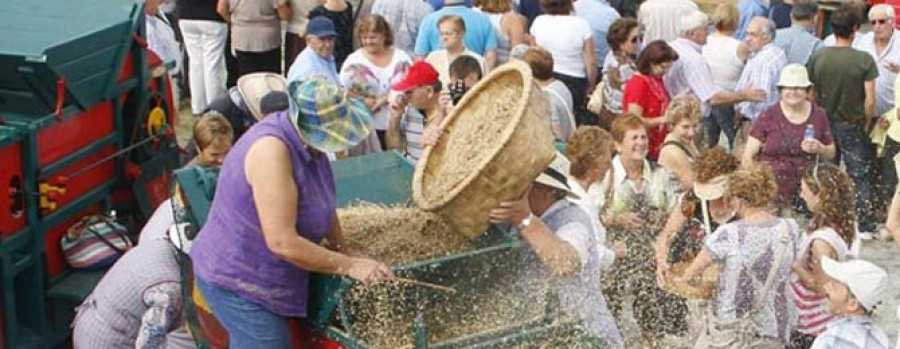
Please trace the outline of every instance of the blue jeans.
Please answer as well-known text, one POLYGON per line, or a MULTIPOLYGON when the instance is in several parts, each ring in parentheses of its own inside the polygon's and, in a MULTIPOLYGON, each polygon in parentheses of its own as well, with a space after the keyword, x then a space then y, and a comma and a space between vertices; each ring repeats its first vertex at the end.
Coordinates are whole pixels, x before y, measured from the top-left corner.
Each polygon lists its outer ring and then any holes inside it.
POLYGON ((216 317, 228 331, 229 337, 229 349, 282 348, 287 349, 291 348, 291 339, 287 319, 271 312, 258 304, 244 299, 236 293, 209 284, 199 277, 195 277, 197 286, 216 317))
POLYGON ((847 172, 855 184, 857 191, 857 199, 856 206, 858 227, 860 232, 873 232, 875 228, 875 210, 874 205, 876 200, 874 196, 874 153, 867 134, 862 126, 839 122, 832 122, 831 127, 836 145, 839 151, 835 159, 836 164, 843 158, 847 172))
POLYGON ((703 119, 705 125, 708 133, 709 141, 708 145, 710 148, 719 144, 720 133, 724 132, 728 141, 729 150, 733 149, 734 145, 734 141, 736 134, 736 129, 734 125, 734 120, 735 112, 733 106, 724 106, 720 107, 712 107, 710 110, 710 116, 703 119))

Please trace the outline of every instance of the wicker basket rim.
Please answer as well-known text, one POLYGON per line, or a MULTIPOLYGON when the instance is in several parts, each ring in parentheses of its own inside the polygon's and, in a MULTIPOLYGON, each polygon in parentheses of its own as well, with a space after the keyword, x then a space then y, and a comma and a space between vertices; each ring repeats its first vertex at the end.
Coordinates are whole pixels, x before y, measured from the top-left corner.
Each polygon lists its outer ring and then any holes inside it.
POLYGON ((413 199, 423 210, 434 210, 445 206, 452 201, 478 177, 508 144, 513 133, 519 126, 524 115, 534 86, 532 74, 529 64, 518 61, 511 61, 497 68, 486 77, 480 81, 462 98, 457 106, 442 122, 440 126, 443 129, 455 122, 473 99, 478 97, 481 92, 497 82, 499 78, 508 74, 518 74, 522 78, 523 90, 517 102, 514 113, 501 134, 500 139, 490 151, 490 155, 486 157, 479 163, 474 168, 464 179, 439 201, 428 200, 424 195, 423 185, 424 175, 434 146, 426 147, 415 168, 413 179, 413 199))

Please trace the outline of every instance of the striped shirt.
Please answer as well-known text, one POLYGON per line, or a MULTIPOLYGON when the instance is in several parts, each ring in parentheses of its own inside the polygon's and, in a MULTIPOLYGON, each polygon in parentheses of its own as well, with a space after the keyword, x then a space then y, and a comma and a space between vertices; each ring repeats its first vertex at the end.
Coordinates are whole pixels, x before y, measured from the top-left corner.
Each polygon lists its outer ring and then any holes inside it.
POLYGON ((678 53, 679 58, 673 65, 671 69, 664 79, 667 90, 672 98, 685 94, 692 94, 702 102, 702 114, 705 116, 709 115, 709 107, 708 100, 721 90, 714 84, 710 66, 702 54, 700 45, 685 38, 678 38, 668 44, 678 53))
POLYGON ((811 349, 888 349, 890 345, 888 338, 883 330, 877 327, 873 322, 871 318, 863 316, 856 316, 839 319, 829 324, 826 331, 817 337, 814 343, 812 344, 811 349))
POLYGON ((424 148, 421 142, 422 135, 426 126, 425 116, 420 112, 414 108, 408 107, 401 122, 401 134, 403 135, 405 148, 404 150, 406 157, 416 163, 420 157, 421 158, 424 148))
MULTIPOLYGON (((797 275, 793 273, 790 288, 795 296, 794 303, 800 315, 795 330, 806 335, 816 336, 825 331, 826 327, 835 317, 828 309, 826 299, 818 295, 801 282, 797 275)), ((836 252, 837 260, 844 261, 853 257, 849 248, 842 238, 831 228, 826 227, 804 235, 801 240, 797 260, 802 261, 808 271, 812 269, 810 251, 813 241, 818 240, 825 242, 836 252)))
POLYGON ((755 102, 749 101, 738 103, 735 109, 748 119, 753 120, 766 108, 779 100, 779 94, 776 86, 780 72, 787 63, 787 59, 783 50, 770 42, 764 46, 750 57, 735 88, 736 91, 751 87, 761 89, 766 92, 766 99, 761 102, 755 102))

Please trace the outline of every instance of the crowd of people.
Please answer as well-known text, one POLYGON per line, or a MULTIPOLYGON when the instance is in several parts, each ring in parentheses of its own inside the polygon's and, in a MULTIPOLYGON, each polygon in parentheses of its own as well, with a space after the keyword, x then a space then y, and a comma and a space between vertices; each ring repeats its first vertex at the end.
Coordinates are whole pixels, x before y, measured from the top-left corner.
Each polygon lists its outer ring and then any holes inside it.
POLYGON ((555 278, 561 311, 582 321, 584 329, 612 347, 779 348, 889 348, 888 336, 871 319, 888 296, 888 273, 860 256, 861 240, 900 238, 900 191, 896 190, 900 131, 894 87, 900 67, 900 40, 893 7, 849 2, 830 14, 832 36, 823 41, 815 35, 817 6, 814 0, 778 2, 747 0, 720 5, 709 16, 690 0, 607 1, 603 0, 323 0, 176 0, 145 0, 150 47, 186 85, 195 122, 189 166, 221 167, 216 194, 203 230, 187 234, 176 224, 178 195, 162 204, 142 232, 141 243, 114 266, 80 309, 74 327, 74 347, 193 347, 188 332, 219 348, 290 348, 288 319, 306 317, 309 273, 338 274, 369 284, 395 277, 388 265, 359 255, 346 246, 336 210, 335 186, 330 161, 393 149, 414 162, 442 137, 441 124, 462 97, 494 69, 512 61, 525 62, 549 102, 546 118, 557 143, 565 146, 523 196, 501 204, 490 212, 491 223, 514 227, 527 246, 519 264, 518 278, 540 284, 555 278), (711 300, 686 297, 676 287, 699 288, 710 273, 717 275, 711 300), (188 330, 181 314, 188 303, 195 304, 201 328, 188 330), (629 340, 622 335, 626 312, 634 315, 641 338, 629 340), (190 276, 171 261, 172 256, 193 261, 190 276), (871 31, 860 31, 867 18, 871 31))

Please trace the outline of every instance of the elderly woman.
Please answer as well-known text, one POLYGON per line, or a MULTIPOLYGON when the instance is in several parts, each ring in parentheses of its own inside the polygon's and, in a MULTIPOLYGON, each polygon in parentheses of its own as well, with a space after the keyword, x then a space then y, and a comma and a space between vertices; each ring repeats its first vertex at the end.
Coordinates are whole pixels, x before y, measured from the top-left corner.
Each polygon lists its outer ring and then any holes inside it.
POLYGON ((281 74, 281 20, 288 20, 291 16, 291 9, 286 0, 262 0, 256 1, 218 0, 216 9, 220 16, 231 24, 231 45, 237 59, 239 76, 261 71, 281 74))
POLYGON ((669 101, 669 94, 662 79, 678 58, 678 53, 663 41, 654 41, 641 51, 637 64, 637 71, 627 83, 623 94, 622 105, 625 114, 631 114, 641 117, 644 121, 648 130, 649 140, 649 158, 654 161, 658 158, 660 147, 668 132, 666 125, 666 119, 662 117, 669 101))
POLYGON ((710 325, 698 341, 695 348, 712 348, 710 341, 740 340, 744 348, 780 348, 787 345, 794 325, 795 310, 791 303, 794 299, 788 286, 794 257, 794 245, 799 233, 799 228, 793 219, 775 217, 770 210, 778 192, 777 185, 771 170, 763 163, 736 171, 729 176, 725 194, 727 204, 741 219, 721 226, 705 240, 703 248, 682 276, 685 282, 695 282, 704 271, 714 263, 722 267, 718 277, 718 291, 710 325), (722 329, 726 323, 732 323, 735 327, 748 329, 747 337, 741 335, 741 331, 727 332, 722 329))
POLYGON ((526 244, 517 267, 517 279, 526 297, 543 293, 537 290, 548 290, 553 284, 562 311, 581 321, 587 332, 604 340, 607 345, 613 348, 624 348, 621 335, 609 311, 601 289, 600 273, 596 272, 600 265, 594 220, 596 216, 589 214, 579 205, 567 199, 572 189, 566 177, 568 162, 563 154, 557 154, 553 162, 543 173, 538 176, 529 190, 523 197, 511 202, 502 202, 497 208, 490 211, 491 222, 495 224, 512 224, 517 228, 526 244))
POLYGON ((682 95, 672 100, 666 111, 665 118, 671 131, 666 137, 660 149, 659 164, 668 170, 679 184, 682 192, 689 190, 693 185, 693 174, 691 170, 691 162, 700 154, 695 142, 701 115, 701 107, 699 101, 691 95, 682 95))
MULTIPOLYGON (((741 41, 732 36, 738 25, 739 15, 737 6, 732 3, 723 3, 718 6, 711 15, 711 21, 716 30, 707 37, 707 43, 703 47, 703 56, 709 64, 715 86, 725 91, 734 91, 745 64, 747 53, 742 47, 741 41)), ((733 146, 736 133, 734 122, 735 111, 732 105, 711 107, 709 118, 704 118, 709 144, 718 144, 722 132, 726 135, 730 150, 733 146)))
POLYGON ((803 206, 798 197, 801 176, 803 171, 817 161, 834 158, 836 150, 828 119, 823 108, 816 105, 809 100, 812 84, 808 78, 806 68, 797 64, 790 64, 783 69, 777 85, 781 96, 781 101, 764 110, 751 126, 742 161, 745 166, 757 160, 767 163, 773 170, 778 187, 779 194, 776 203, 777 208, 787 214, 801 210, 803 206))
POLYGON ((195 240, 191 254, 197 286, 216 316, 229 332, 231 348, 286 348, 290 346, 287 317, 306 317, 309 276, 311 272, 344 275, 365 283, 372 283, 392 276, 391 268, 374 260, 347 255, 340 224, 336 214, 335 186, 330 164, 324 152, 338 152, 350 148, 369 134, 370 115, 367 108, 358 100, 345 98, 340 87, 328 81, 313 79, 290 85, 289 91, 295 102, 291 112, 271 115, 253 127, 237 142, 223 165, 208 220, 195 240), (319 245, 325 239, 328 247, 319 245))
POLYGON ((799 313, 799 321, 791 340, 793 348, 808 348, 819 334, 825 331, 826 325, 836 317, 829 312, 823 285, 829 279, 822 269, 821 260, 825 256, 838 261, 845 261, 851 258, 856 258, 859 247, 856 232, 856 219, 855 211, 846 209, 847 203, 855 202, 855 191, 850 177, 838 167, 828 162, 814 165, 806 170, 802 177, 800 195, 813 213, 813 217, 805 233, 801 238, 797 257, 792 268, 794 273, 790 285, 795 297, 795 303, 799 313))
POLYGON ((398 82, 402 79, 412 62, 412 58, 405 52, 393 46, 394 38, 391 28, 384 18, 378 14, 364 17, 358 22, 356 36, 359 40, 360 48, 348 56, 341 70, 340 77, 344 86, 350 86, 361 79, 374 89, 374 102, 370 105, 373 115, 373 126, 377 134, 380 144, 385 145, 385 136, 389 121, 388 97, 391 85, 398 82))
POLYGON ((614 139, 608 132, 596 126, 580 126, 571 136, 566 144, 566 156, 570 162, 569 173, 569 184, 572 192, 577 198, 571 199, 584 208, 593 218, 597 234, 598 252, 600 256, 601 269, 608 269, 613 263, 616 257, 624 254, 625 248, 624 243, 620 241, 612 250, 607 247, 606 228, 599 222, 599 211, 603 201, 602 194, 593 189, 601 186, 600 182, 607 174, 610 167, 611 158, 615 151, 614 139))
POLYGON ((586 96, 589 96, 596 83, 597 67, 597 60, 594 48, 593 32, 588 21, 573 14, 573 0, 540 0, 543 15, 536 17, 529 30, 534 39, 536 44, 546 49, 552 54, 554 62, 554 71, 556 78, 566 84, 572 94, 575 105, 575 115, 579 125, 594 122, 589 122, 592 117, 586 112, 586 96))
POLYGON ((599 114, 598 125, 604 129, 609 130, 614 119, 623 113, 622 102, 625 85, 636 71, 636 59, 643 40, 640 26, 636 19, 629 17, 623 17, 613 22, 609 29, 606 39, 611 50, 604 59, 602 72, 604 77, 604 88, 603 95, 604 104, 599 114))
POLYGON ((655 266, 653 256, 654 239, 662 224, 675 202, 675 188, 665 169, 646 159, 648 149, 647 132, 644 122, 638 116, 626 116, 615 121, 612 127, 612 133, 618 153, 612 160, 612 168, 598 188, 604 198, 601 213, 602 220, 614 242, 625 242, 627 246, 626 255, 614 264, 604 285, 604 293, 609 297, 611 310, 619 319, 627 295, 635 295, 633 304, 635 316, 641 328, 645 347, 656 347, 662 332, 680 332, 682 322, 676 320, 683 316, 683 308, 678 306, 677 298, 658 288, 654 280, 655 266))

